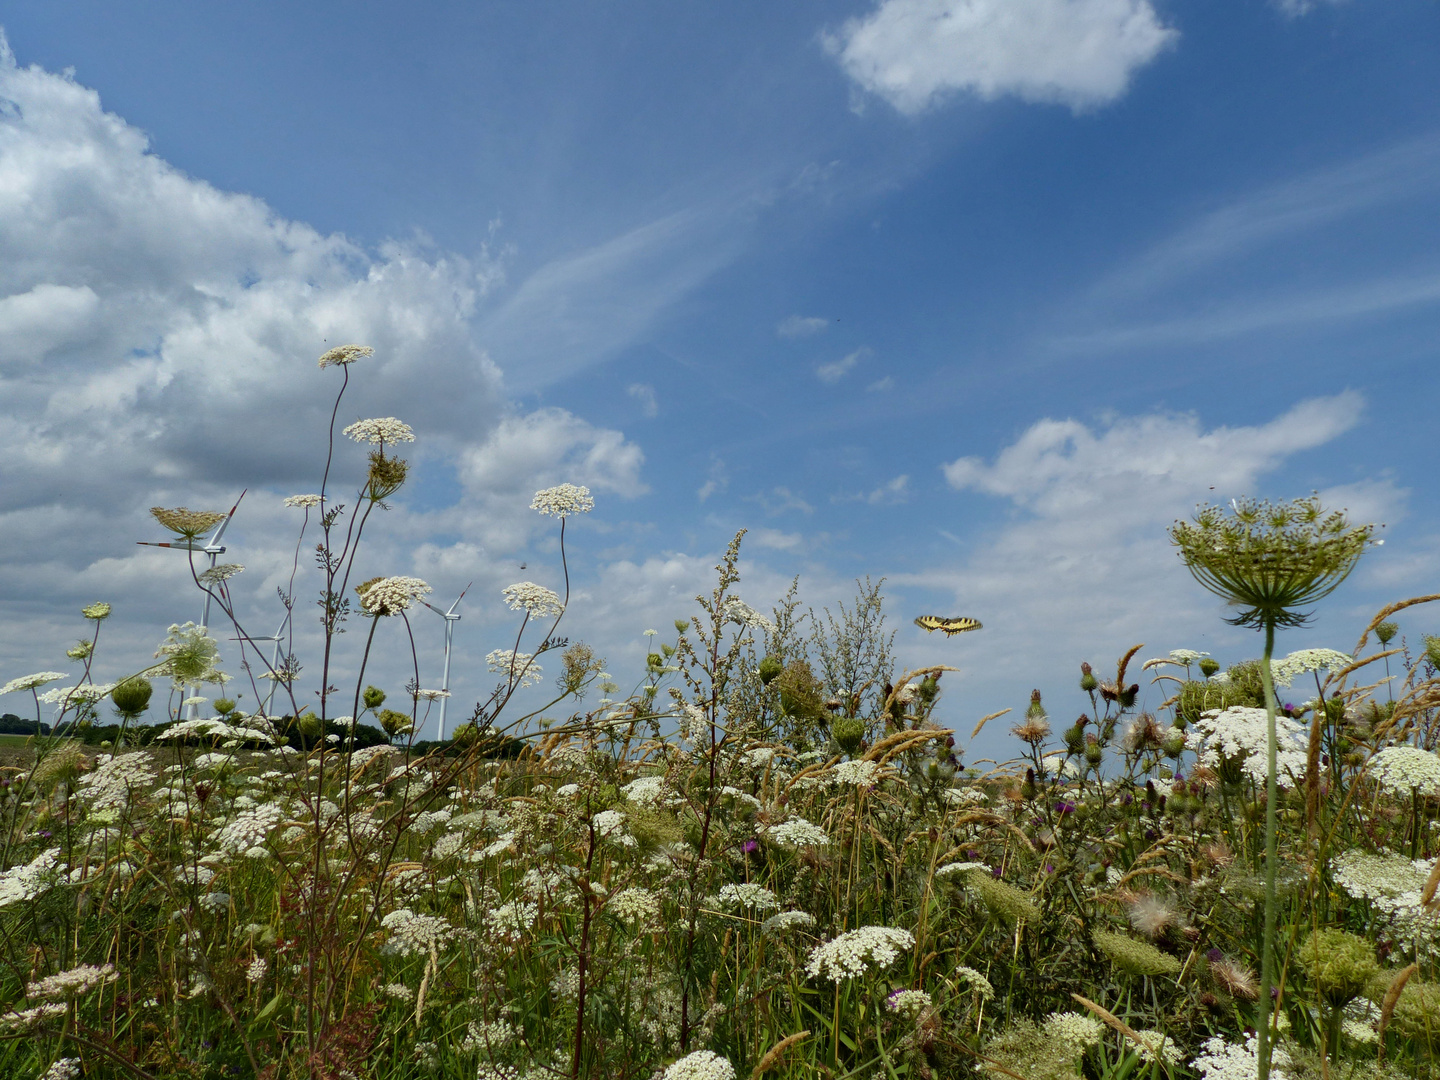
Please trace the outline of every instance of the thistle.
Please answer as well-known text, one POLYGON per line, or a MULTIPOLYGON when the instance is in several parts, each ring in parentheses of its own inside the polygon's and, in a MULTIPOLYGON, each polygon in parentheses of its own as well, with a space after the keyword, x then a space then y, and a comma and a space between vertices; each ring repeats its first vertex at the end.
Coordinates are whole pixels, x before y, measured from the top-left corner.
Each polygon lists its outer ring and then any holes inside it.
POLYGON ((1270 1031, 1277 905, 1275 880, 1278 849, 1277 820, 1277 705, 1271 667, 1276 627, 1303 625, 1310 613, 1299 610, 1331 594, 1352 571, 1370 540, 1374 525, 1351 526, 1342 511, 1324 512, 1317 496, 1281 505, 1250 499, 1232 501, 1230 513, 1219 507, 1203 506, 1191 522, 1176 522, 1169 533, 1197 582, 1242 610, 1227 622, 1265 630, 1265 646, 1261 670, 1267 710, 1267 739, 1265 905, 1261 985, 1257 1012, 1259 1080, 1269 1079, 1272 1054, 1270 1031))

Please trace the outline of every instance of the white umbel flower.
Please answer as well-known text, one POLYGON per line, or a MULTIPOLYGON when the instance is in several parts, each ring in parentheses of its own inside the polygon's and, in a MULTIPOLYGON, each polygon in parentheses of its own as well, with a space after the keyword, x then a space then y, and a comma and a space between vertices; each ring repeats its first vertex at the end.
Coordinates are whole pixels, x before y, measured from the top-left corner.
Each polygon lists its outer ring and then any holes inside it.
POLYGON ((866 974, 872 967, 877 969, 887 967, 896 960, 902 950, 913 948, 914 938, 909 932, 896 928, 877 926, 866 926, 844 934, 812 950, 806 966, 807 977, 820 977, 836 983, 866 974))
POLYGON ((589 512, 595 506, 588 487, 565 483, 536 492, 530 507, 543 515, 563 518, 569 515, 589 512))
POLYGON ((80 997, 97 987, 114 980, 117 976, 113 963, 101 966, 81 965, 63 972, 50 975, 28 984, 26 994, 30 999, 68 1000, 80 997))
MULTIPOLYGON (((1213 1036, 1202 1044, 1203 1053, 1191 1061, 1191 1067, 1199 1071, 1204 1080, 1254 1080, 1258 1075, 1258 1041, 1256 1035, 1249 1035, 1243 1045, 1228 1043, 1223 1036, 1213 1036)), ((1272 1052, 1271 1077, 1282 1080, 1287 1076, 1285 1069, 1292 1063, 1288 1053, 1276 1046, 1272 1052)))
POLYGON ((345 366, 359 359, 373 355, 373 347, 356 344, 348 344, 330 349, 319 358, 318 365, 322 369, 331 366, 345 366))
MULTIPOLYGON (((1203 742, 1199 757, 1201 764, 1218 769, 1222 758, 1229 760, 1239 759, 1244 772, 1258 783, 1265 783, 1267 774, 1267 714, 1265 709, 1233 705, 1225 710, 1205 712, 1195 726, 1203 742)), ((1287 773, 1296 779, 1304 775, 1307 761, 1308 734, 1299 722, 1277 714, 1277 769, 1282 783, 1287 773)))
POLYGON ((1378 752, 1369 762, 1369 773, 1383 788, 1396 793, 1408 795, 1413 790, 1428 797, 1440 794, 1440 755, 1408 745, 1387 747, 1378 752))
POLYGON ((40 672, 10 680, 0 688, 0 696, 15 692, 32 690, 46 684, 66 678, 65 673, 47 671, 40 672))
POLYGON ((286 497, 283 504, 288 508, 298 508, 307 509, 318 506, 324 501, 321 495, 307 493, 286 497))
POLYGON ((394 417, 361 419, 343 429, 343 434, 356 442, 375 444, 390 444, 415 441, 414 433, 408 425, 394 417))
POLYGON ((1272 677, 1277 685, 1289 687, 1296 677, 1315 671, 1324 670, 1334 671, 1346 666, 1353 661, 1349 655, 1331 649, 1317 648, 1296 651, 1277 661, 1271 662, 1272 677))
POLYGON ((372 615, 393 615, 407 610, 413 602, 432 592, 431 587, 421 579, 407 576, 383 577, 357 587, 364 611, 372 615))
POLYGON ((508 650, 492 650, 486 658, 488 668, 492 672, 506 676, 508 681, 518 681, 521 688, 526 688, 538 685, 543 681, 542 666, 534 660, 533 654, 508 650))
POLYGON ((827 846, 830 841, 829 834, 821 827, 803 818, 793 818, 787 821, 765 828, 764 835, 770 840, 782 846, 794 848, 827 846))
POLYGON ((707 1050, 701 1050, 692 1053, 670 1065, 663 1074, 663 1080, 735 1080, 736 1074, 735 1069, 727 1059, 707 1050))
POLYGON ((531 617, 542 618, 559 615, 564 611, 564 606, 558 594, 547 588, 526 580, 506 587, 501 592, 511 610, 525 610, 531 617))

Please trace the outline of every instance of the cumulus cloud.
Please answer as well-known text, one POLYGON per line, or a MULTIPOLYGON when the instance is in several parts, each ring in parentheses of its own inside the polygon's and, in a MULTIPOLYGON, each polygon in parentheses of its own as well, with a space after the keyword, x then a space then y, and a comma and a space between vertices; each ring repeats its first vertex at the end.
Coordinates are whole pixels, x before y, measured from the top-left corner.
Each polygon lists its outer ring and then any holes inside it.
MULTIPOLYGON (((337 426, 362 417, 397 416, 415 429, 413 482, 369 524, 358 574, 418 573, 452 596, 471 578, 479 579, 473 601, 493 607, 527 544, 553 545, 553 523, 527 509, 534 489, 560 482, 588 484, 601 498, 640 495, 643 454, 622 435, 555 408, 517 415, 505 403, 499 371, 472 333, 477 306, 503 269, 484 252, 472 260, 419 244, 388 243, 375 250, 279 216, 259 198, 221 191, 153 154, 143 133, 104 109, 97 93, 64 76, 18 65, 0 37, 0 428, 0 660, 15 672, 53 666, 54 648, 76 632, 78 604, 102 598, 116 603, 105 659, 111 673, 144 664, 167 623, 200 616, 181 552, 135 547, 135 540, 165 538, 146 510, 153 505, 228 508, 242 486, 251 489, 226 539, 247 570, 229 584, 256 632, 271 633, 280 618, 275 589, 289 585, 301 512, 282 507, 282 496, 318 490, 332 405, 345 373, 316 366, 318 354, 339 343, 364 342, 376 352, 352 367, 337 426)), ((364 450, 341 439, 331 477, 331 500, 350 502, 365 466, 364 450)), ((296 621, 301 645, 314 624, 310 559, 300 550, 296 621)), ((417 627, 423 649, 432 629, 417 627)))
POLYGON ((859 364, 871 351, 863 347, 848 354, 839 360, 819 365, 815 370, 816 376, 823 382, 827 384, 837 383, 859 364))
POLYGON ((872 506, 889 505, 897 505, 908 501, 910 494, 910 476, 903 474, 895 477, 867 493, 860 493, 848 495, 838 495, 832 498, 833 502, 839 503, 848 502, 862 502, 872 506))
POLYGON ((824 44, 859 88, 884 98, 903 114, 918 114, 954 91, 966 91, 987 100, 1011 94, 1029 102, 1061 103, 1077 111, 1110 103, 1124 94, 1134 71, 1147 64, 1176 39, 1178 32, 1164 25, 1149 0, 884 0, 867 17, 849 19, 838 31, 824 35, 824 44))
POLYGON ((779 323, 777 327, 777 334, 784 338, 794 338, 807 337, 821 332, 828 327, 828 320, 818 317, 805 317, 798 315, 791 315, 779 323))
MULTIPOLYGON (((1162 413, 1089 425, 1073 420, 1039 420, 991 459, 965 457, 942 466, 951 488, 998 498, 1009 505, 1011 517, 954 565, 891 579, 950 591, 959 610, 984 620, 986 630, 965 647, 996 687, 1037 672, 1036 656, 1101 663, 1137 640, 1162 648, 1208 648, 1199 642, 1242 633, 1225 629, 1216 613, 1220 603, 1195 585, 1168 541, 1166 526, 1192 512, 1197 503, 1259 493, 1262 480, 1296 455, 1332 441, 1357 425, 1365 408, 1362 396, 1350 391, 1302 402, 1270 421, 1251 426, 1205 428, 1194 415, 1162 413)), ((1321 492, 1329 504, 1349 507, 1356 520, 1394 520, 1405 495, 1384 479, 1321 492)))

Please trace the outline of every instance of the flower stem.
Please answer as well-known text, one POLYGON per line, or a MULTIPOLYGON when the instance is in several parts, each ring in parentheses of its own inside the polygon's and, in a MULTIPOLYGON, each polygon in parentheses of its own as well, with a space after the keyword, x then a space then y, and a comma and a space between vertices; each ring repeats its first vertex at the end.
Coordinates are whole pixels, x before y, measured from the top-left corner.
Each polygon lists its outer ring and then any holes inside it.
POLYGON ((1277 703, 1271 668, 1275 631, 1274 618, 1267 618, 1265 624, 1265 644, 1261 671, 1265 695, 1267 716, 1266 841, 1264 868, 1265 884, 1264 924, 1262 937, 1261 980, 1257 1027, 1258 1043, 1258 1080, 1269 1080, 1272 1055, 1271 1030, 1271 993, 1274 982, 1274 947, 1277 917, 1276 881, 1278 844, 1277 825, 1278 784, 1277 778, 1277 703))

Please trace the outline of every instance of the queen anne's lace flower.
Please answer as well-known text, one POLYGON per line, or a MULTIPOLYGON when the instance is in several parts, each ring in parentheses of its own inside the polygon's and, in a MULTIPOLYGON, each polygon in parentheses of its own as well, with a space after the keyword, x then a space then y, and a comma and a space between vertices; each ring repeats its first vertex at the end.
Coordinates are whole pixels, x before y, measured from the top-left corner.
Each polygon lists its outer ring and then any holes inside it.
POLYGON ((302 508, 306 509, 318 506, 324 501, 323 496, 316 494, 300 494, 284 498, 284 505, 289 508, 302 508))
MULTIPOLYGON (((1265 709, 1237 706, 1223 710, 1205 712, 1195 726, 1203 741, 1199 759, 1201 764, 1218 770, 1222 759, 1239 761, 1244 772, 1258 783, 1264 783, 1267 775, 1267 714, 1265 709)), ((1287 773, 1297 779, 1305 774, 1307 756, 1307 736, 1302 724, 1282 715, 1277 717, 1277 771, 1282 782, 1287 773)))
POLYGON ((750 911, 762 911, 779 909, 780 905, 774 893, 759 885, 752 883, 735 883, 722 886, 716 898, 719 906, 726 908, 740 908, 750 911))
POLYGON ((1412 789, 1425 796, 1440 795, 1440 755, 1408 745, 1383 748, 1369 760, 1369 773, 1381 786, 1393 792, 1408 795, 1412 789))
POLYGON ((429 585, 420 578, 402 576, 376 578, 357 587, 362 607, 369 614, 382 616, 397 614, 406 610, 417 600, 433 591, 429 585))
POLYGON ((319 358, 318 365, 321 369, 331 366, 345 366, 361 358, 372 356, 374 351, 372 347, 356 344, 348 344, 330 349, 319 358))
POLYGON ((65 678, 67 674, 59 672, 44 671, 10 680, 0 688, 0 696, 15 692, 33 690, 39 687, 65 678))
POLYGON ((646 922, 656 918, 660 912, 660 898, 655 892, 639 887, 629 887, 613 895, 606 904, 606 909, 621 919, 646 922))
POLYGON ((91 990, 116 978, 116 971, 113 963, 101 966, 83 965, 42 978, 27 985, 26 996, 33 999, 68 1000, 82 996, 91 990))
POLYGON ((1068 1056, 1077 1057, 1084 1053, 1086 1049, 1100 1042, 1105 1030, 1104 1025, 1091 1014, 1070 1011, 1052 1014, 1044 1021, 1043 1029, 1047 1037, 1055 1042, 1065 1044, 1068 1056))
POLYGON ((738 598, 732 597, 726 601, 723 611, 724 619, 750 629, 756 629, 768 632, 773 631, 774 625, 772 621, 738 598))
MULTIPOLYGON (((1175 663, 1187 666, 1196 662, 1200 659, 1210 655, 1209 653, 1185 649, 1177 649, 1169 652, 1169 659, 1175 663)), ((1059 1014, 1063 1015, 1079 1015, 1077 1014, 1059 1014)))
POLYGON ((206 585, 220 584, 244 571, 244 564, 232 563, 230 564, 218 564, 202 572, 198 577, 200 583, 206 585))
POLYGON ((877 969, 887 967, 899 957, 901 950, 913 948, 914 938, 909 932, 896 928, 877 926, 865 926, 842 935, 812 950, 806 966, 807 977, 820 977, 836 983, 866 974, 872 966, 877 969))
MULTIPOLYGON (((1223 1036, 1213 1036, 1201 1045, 1204 1053, 1191 1060, 1191 1067, 1199 1071, 1204 1080, 1256 1080, 1259 1068, 1257 1035, 1248 1035, 1243 1045, 1228 1043, 1223 1036)), ((1292 1063, 1288 1053, 1276 1046, 1272 1051, 1271 1077, 1277 1080, 1286 1080, 1286 1069, 1292 1063)))
POLYGON ((509 585, 502 591, 506 602, 512 610, 525 610, 531 617, 542 618, 559 615, 564 611, 564 606, 559 596, 554 591, 529 581, 509 585))
POLYGON ((261 846, 273 829, 279 825, 285 816, 282 808, 274 803, 265 803, 236 815, 231 821, 218 830, 215 839, 219 852, 233 854, 247 854, 253 849, 261 846))
POLYGON ((764 830, 764 835, 774 842, 783 846, 796 848, 828 846, 830 839, 829 834, 822 828, 802 818, 793 818, 784 822, 770 826, 764 830))
POLYGON ((1272 677, 1277 685, 1288 687, 1299 676, 1313 671, 1324 670, 1337 670, 1350 664, 1352 660, 1350 656, 1332 649, 1317 648, 1295 651, 1278 661, 1273 661, 1271 667, 1272 677))
POLYGON ((414 433, 408 425, 393 417, 361 419, 343 429, 343 434, 356 442, 375 444, 390 444, 415 441, 414 433))
POLYGON ((48 891, 65 870, 65 864, 60 862, 60 848, 52 848, 38 855, 27 864, 16 865, 0 874, 0 908, 19 902, 31 902, 48 891))
POLYGON ((844 762, 834 768, 832 778, 836 783, 853 785, 857 787, 868 787, 874 784, 881 770, 880 766, 873 761, 861 759, 844 762))
POLYGON ((103 759, 93 770, 79 778, 78 785, 93 812, 121 808, 128 804, 132 791, 150 786, 156 777, 148 754, 138 751, 103 759))
POLYGON ((793 930, 808 929, 816 924, 815 917, 806 912, 793 910, 784 912, 771 916, 762 923, 761 932, 769 936, 778 936, 793 930))
POLYGON ((37 1080, 76 1080, 81 1074, 82 1062, 80 1058, 68 1057, 56 1059, 37 1080))
POLYGON ((692 1053, 676 1061, 665 1070, 662 1080, 735 1080, 736 1074, 735 1069, 727 1059, 707 1050, 700 1050, 692 1053))
POLYGON ((437 949, 449 943, 457 934, 456 928, 444 918, 418 914, 407 908, 401 908, 387 914, 381 921, 382 926, 391 933, 383 951, 404 957, 428 954, 433 949, 437 949))
POLYGON ((531 504, 531 508, 546 516, 565 517, 572 514, 585 513, 593 509, 594 501, 590 494, 588 487, 566 483, 549 488, 537 491, 531 504))
POLYGON ((886 1004, 888 1009, 908 1019, 914 1019, 918 1017, 932 1006, 932 998, 927 992, 917 990, 906 989, 892 993, 887 1000, 886 1004))
POLYGON ((538 685, 544 680, 541 666, 534 659, 532 654, 508 650, 494 650, 487 654, 486 660, 490 671, 506 676, 507 680, 518 680, 520 687, 525 688, 538 685))

